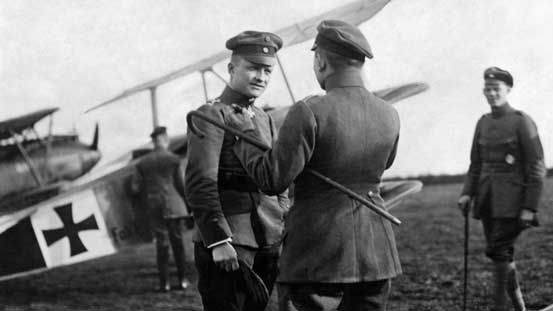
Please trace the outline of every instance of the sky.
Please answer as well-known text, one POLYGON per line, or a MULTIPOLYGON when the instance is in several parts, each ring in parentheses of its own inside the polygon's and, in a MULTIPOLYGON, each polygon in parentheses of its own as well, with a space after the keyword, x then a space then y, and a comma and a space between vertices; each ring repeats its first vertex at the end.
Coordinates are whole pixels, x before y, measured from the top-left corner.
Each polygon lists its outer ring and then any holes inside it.
MULTIPOLYGON (((119 0, 69 1, 12 0, 0 3, 0 120, 48 107, 60 107, 54 118, 54 133, 78 132, 83 142, 91 142, 95 122, 100 124, 100 146, 106 162, 147 141, 152 128, 148 93, 142 93, 122 100, 111 106, 84 115, 85 110, 117 95, 125 89, 160 76, 223 50, 226 39, 246 29, 273 31, 343 5, 344 0, 268 1, 241 0, 237 1, 119 0)), ((375 58, 366 62, 364 75, 368 89, 374 90, 410 82, 425 82, 431 87, 427 92, 397 103, 402 125, 397 159, 387 176, 412 176, 422 174, 462 174, 468 169, 470 145, 477 118, 489 110, 482 93, 484 69, 493 65, 506 69, 513 73, 515 85, 510 95, 511 105, 528 113, 537 123, 549 168, 553 165, 553 109, 549 105, 553 90, 550 86, 553 81, 553 18, 553 1, 547 0, 462 0, 392 0, 379 14, 359 26, 372 46, 375 58)), ((168 126, 170 134, 184 134, 186 113, 204 103, 200 75, 193 74, 162 86, 158 92, 161 124, 168 126)), ((312 73, 312 54, 311 41, 281 50, 280 55, 296 99, 321 92, 312 73)), ((279 71, 275 72, 269 88, 256 104, 279 106, 292 104, 279 71)), ((214 77, 208 77, 209 97, 216 97, 224 85, 214 77)), ((219 73, 226 76, 225 62, 214 67, 219 73)), ((48 121, 38 124, 38 130, 46 134, 48 121)))

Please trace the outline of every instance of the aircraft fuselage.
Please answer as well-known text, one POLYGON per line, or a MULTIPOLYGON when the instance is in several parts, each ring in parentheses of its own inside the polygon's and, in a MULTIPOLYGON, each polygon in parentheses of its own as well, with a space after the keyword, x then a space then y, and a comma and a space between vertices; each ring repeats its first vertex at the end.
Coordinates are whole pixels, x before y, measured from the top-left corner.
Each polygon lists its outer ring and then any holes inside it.
POLYGON ((83 144, 74 136, 53 136, 51 142, 48 147, 45 142, 37 140, 27 141, 22 144, 31 161, 27 161, 15 145, 0 146, 0 198, 10 195, 24 192, 64 180, 73 180, 83 175, 92 169, 95 164, 101 159, 101 153, 90 146, 83 144), (42 183, 42 186, 35 176, 29 163, 30 162, 42 183))

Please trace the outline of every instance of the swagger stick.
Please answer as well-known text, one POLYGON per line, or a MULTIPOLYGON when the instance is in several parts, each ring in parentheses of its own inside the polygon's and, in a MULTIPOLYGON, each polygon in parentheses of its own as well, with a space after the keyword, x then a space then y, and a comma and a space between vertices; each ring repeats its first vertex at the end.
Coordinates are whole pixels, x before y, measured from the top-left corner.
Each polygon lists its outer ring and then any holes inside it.
MULTIPOLYGON (((232 134, 257 147, 264 151, 270 150, 270 147, 255 139, 246 135, 242 132, 221 123, 206 116, 200 112, 196 111, 192 111, 187 114, 187 122, 191 132, 202 139, 205 135, 195 127, 192 118, 197 117, 232 134)), ((344 186, 317 172, 309 168, 305 168, 306 172, 311 174, 316 177, 359 202, 396 225, 401 224, 401 221, 397 218, 389 213, 385 210, 371 202, 344 186)))

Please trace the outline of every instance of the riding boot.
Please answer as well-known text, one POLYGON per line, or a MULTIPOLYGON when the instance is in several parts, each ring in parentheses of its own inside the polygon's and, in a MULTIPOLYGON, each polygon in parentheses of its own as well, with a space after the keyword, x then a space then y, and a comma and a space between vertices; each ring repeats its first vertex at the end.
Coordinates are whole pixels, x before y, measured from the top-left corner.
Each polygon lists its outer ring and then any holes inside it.
POLYGON ((184 264, 182 261, 178 261, 176 262, 178 277, 178 281, 177 288, 182 290, 187 289, 190 283, 190 282, 186 277, 184 268, 184 264))
POLYGON ((514 309, 517 311, 526 311, 526 309, 521 289, 519 285, 518 279, 518 275, 515 263, 511 262, 509 265, 509 270, 507 276, 507 292, 511 299, 513 304, 514 309))
POLYGON ((169 273, 169 251, 168 247, 162 247, 158 247, 157 252, 157 264, 159 280, 159 291, 166 292, 170 290, 170 285, 168 281, 169 273))
POLYGON ((506 311, 507 299, 507 293, 506 289, 507 285, 507 276, 509 269, 509 262, 499 262, 495 261, 494 264, 495 271, 494 280, 494 306, 493 311, 506 311))

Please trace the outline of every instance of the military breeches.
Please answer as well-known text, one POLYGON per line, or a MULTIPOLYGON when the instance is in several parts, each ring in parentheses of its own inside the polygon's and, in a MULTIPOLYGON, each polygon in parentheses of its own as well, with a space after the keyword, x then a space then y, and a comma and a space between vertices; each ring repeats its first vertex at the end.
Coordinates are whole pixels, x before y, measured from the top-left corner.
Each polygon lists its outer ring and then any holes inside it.
MULTIPOLYGON (((208 249, 200 243, 195 243, 194 251, 195 263, 198 274, 198 290, 200 293, 205 311, 258 311, 263 309, 263 307, 256 306, 248 297, 240 279, 233 273, 229 273, 220 269, 213 261, 211 249, 208 249)), ((270 249, 259 252, 253 249, 233 245, 238 255, 238 258, 243 261, 249 266, 266 282, 274 282, 277 272, 276 260, 278 259, 278 253, 273 253, 270 249)), ((266 284, 267 288, 272 288, 272 284, 266 284)))
POLYGON ((512 262, 514 259, 514 244, 522 229, 519 218, 493 218, 483 217, 482 220, 483 227, 486 240, 486 256, 497 262, 512 262))
POLYGON ((326 311, 334 310, 347 311, 386 310, 387 303, 391 287, 391 281, 388 279, 369 282, 349 283, 278 283, 279 305, 279 311, 326 311))
POLYGON ((165 227, 157 226, 152 229, 155 239, 157 255, 157 261, 159 276, 162 283, 168 280, 169 244, 171 247, 176 267, 177 267, 179 281, 182 281, 184 277, 184 271, 185 259, 183 235, 184 230, 184 220, 181 218, 177 218, 173 219, 164 219, 165 227))

